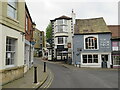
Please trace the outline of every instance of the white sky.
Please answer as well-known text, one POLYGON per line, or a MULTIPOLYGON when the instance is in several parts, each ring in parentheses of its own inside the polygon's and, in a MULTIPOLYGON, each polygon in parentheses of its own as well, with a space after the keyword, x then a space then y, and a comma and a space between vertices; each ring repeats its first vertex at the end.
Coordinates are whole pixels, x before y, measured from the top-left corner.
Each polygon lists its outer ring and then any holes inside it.
POLYGON ((76 18, 83 19, 94 18, 103 17, 107 24, 110 25, 117 25, 118 23, 118 0, 25 0, 27 4, 29 11, 33 21, 35 21, 36 25, 36 27, 40 30, 45 31, 45 30, 51 19, 53 19, 61 16, 64 15, 71 17, 71 12, 73 8, 76 14, 76 18))

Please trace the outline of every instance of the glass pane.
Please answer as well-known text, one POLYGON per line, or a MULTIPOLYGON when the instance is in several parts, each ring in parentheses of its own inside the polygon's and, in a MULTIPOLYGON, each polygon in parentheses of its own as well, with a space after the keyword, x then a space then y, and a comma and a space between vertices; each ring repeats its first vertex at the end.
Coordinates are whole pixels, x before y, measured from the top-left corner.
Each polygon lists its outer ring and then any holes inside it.
POLYGON ((92 58, 92 55, 88 55, 88 58, 92 58))
POLYGON ((63 23, 63 20, 57 20, 57 24, 60 25, 64 24, 63 23))
POLYGON ((87 55, 83 55, 83 63, 87 63, 87 55))
POLYGON ((83 63, 87 63, 87 59, 83 58, 83 63))
POLYGON ((67 42, 67 37, 65 37, 65 45, 67 42))
POLYGON ((8 0, 8 5, 9 3, 12 7, 16 8, 17 0, 8 0))
POLYGON ((58 39, 58 44, 63 44, 63 39, 64 38, 60 37, 58 39))
POLYGON ((16 10, 10 6, 8 4, 8 16, 14 19, 16 19, 16 10))
POLYGON ((94 59, 94 63, 98 63, 98 59, 94 59))
POLYGON ((83 55, 83 59, 86 58, 87 60, 87 55, 83 55))
POLYGON ((64 20, 64 24, 67 25, 67 20, 64 20))
POLYGON ((92 58, 88 58, 88 63, 92 63, 92 58))
POLYGON ((93 58, 98 58, 98 55, 93 55, 93 58))

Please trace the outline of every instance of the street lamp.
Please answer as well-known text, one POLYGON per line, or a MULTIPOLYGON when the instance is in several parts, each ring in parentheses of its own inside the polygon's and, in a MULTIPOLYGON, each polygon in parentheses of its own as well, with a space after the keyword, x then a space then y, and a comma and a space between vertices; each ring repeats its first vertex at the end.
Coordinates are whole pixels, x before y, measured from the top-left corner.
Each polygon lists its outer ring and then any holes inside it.
POLYGON ((32 41, 34 39, 32 37, 34 36, 32 35, 34 30, 35 30, 36 24, 33 22, 31 27, 29 37, 30 35, 30 45, 29 58, 29 64, 31 68, 31 44, 34 45, 36 43, 32 41))

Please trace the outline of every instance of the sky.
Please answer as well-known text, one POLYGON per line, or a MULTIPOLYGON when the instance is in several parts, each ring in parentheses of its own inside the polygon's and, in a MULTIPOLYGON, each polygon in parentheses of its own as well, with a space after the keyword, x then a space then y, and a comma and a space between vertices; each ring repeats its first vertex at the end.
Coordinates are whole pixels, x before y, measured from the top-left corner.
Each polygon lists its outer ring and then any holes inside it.
POLYGON ((103 17, 107 25, 117 25, 118 23, 118 1, 120 0, 25 0, 29 10, 31 16, 33 21, 36 23, 36 28, 42 31, 45 31, 50 21, 51 20, 53 19, 61 16, 64 15, 71 17, 71 15, 72 9, 73 9, 76 15, 76 19, 83 19, 96 18, 103 17))

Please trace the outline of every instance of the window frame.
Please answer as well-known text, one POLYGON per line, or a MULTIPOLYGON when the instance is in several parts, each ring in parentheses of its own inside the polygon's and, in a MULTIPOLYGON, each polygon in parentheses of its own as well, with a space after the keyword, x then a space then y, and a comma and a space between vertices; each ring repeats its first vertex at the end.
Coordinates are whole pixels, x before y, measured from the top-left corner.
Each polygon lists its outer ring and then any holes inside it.
POLYGON ((18 2, 18 0, 15 0, 14 2, 12 1, 10 2, 9 0, 8 0, 8 3, 7 3, 7 16, 15 20, 17 20, 17 6, 18 6, 18 3, 17 2, 18 2), (13 12, 9 10, 11 8, 11 10, 13 10, 13 12), (13 2, 15 5, 12 4, 13 2), (11 15, 9 13, 11 13, 11 15), (12 2, 12 3, 11 2, 12 2))
POLYGON ((58 37, 58 42, 56 43, 60 44, 64 44, 64 38, 62 37, 58 37), (59 39, 62 39, 62 43, 59 43, 59 39))
POLYGON ((28 16, 26 14, 26 20, 25 18, 26 24, 26 31, 28 31, 28 16))
POLYGON ((57 37, 57 43, 59 45, 63 44, 67 45, 68 39, 68 37, 57 37), (63 38, 63 43, 58 43, 59 42, 58 38, 63 38))
POLYGON ((99 55, 97 54, 82 54, 82 61, 83 64, 99 64, 99 55), (94 57, 94 55, 97 55, 97 58, 94 57), (97 62, 94 62, 95 59, 97 59, 97 62), (92 60, 92 62, 89 62, 89 60, 92 60), (92 56, 90 59, 89 56, 92 56), (86 59, 86 62, 83 61, 86 59), (86 58, 83 57, 84 56, 86 56, 86 58))
MULTIPOLYGON (((99 40, 98 35, 84 35, 84 50, 98 50, 99 48, 99 40), (91 48, 92 49, 87 49, 86 46, 86 38, 90 38, 88 37, 92 37, 97 39, 96 43, 97 41, 97 49, 95 49, 95 42, 94 44, 94 48, 93 49, 91 48)), ((92 39, 91 38, 91 40, 92 40, 92 39)))
POLYGON ((16 47, 16 39, 15 38, 7 37, 6 38, 6 58, 5 61, 6 59, 5 64, 7 66, 15 65, 15 61, 16 47), (9 58, 8 57, 8 52, 9 54, 9 58), (8 58, 9 60, 8 62, 8 58), (11 41, 13 42, 10 42, 11 41), (11 50, 10 51, 10 49, 11 49, 11 50))

